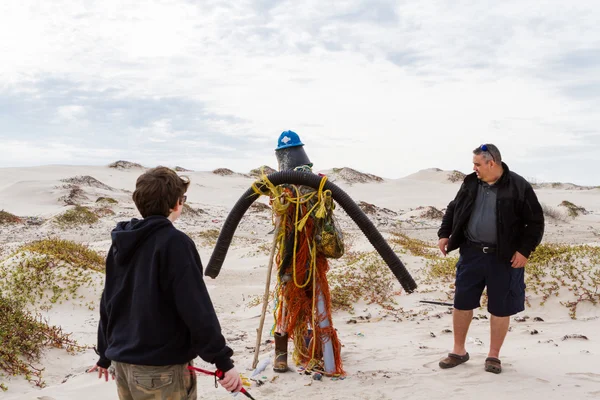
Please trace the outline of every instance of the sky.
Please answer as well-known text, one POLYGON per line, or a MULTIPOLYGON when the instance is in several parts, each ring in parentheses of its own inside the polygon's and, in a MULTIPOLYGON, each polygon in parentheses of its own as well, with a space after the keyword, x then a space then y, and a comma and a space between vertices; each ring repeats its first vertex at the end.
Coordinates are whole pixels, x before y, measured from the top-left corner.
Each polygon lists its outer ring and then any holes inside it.
POLYGON ((104 165, 117 160, 135 161, 149 167, 159 165, 180 166, 202 172, 225 167, 243 173, 262 165, 277 166, 274 150, 281 132, 290 129, 298 133, 316 170, 345 166, 387 178, 399 178, 429 167, 470 172, 473 149, 483 143, 496 143, 510 169, 535 182, 569 182, 585 185, 600 185, 597 165, 600 158, 600 6, 596 0, 413 1, 363 0, 316 1, 261 0, 77 1, 17 1, 0 2, 0 167, 58 164, 104 165))

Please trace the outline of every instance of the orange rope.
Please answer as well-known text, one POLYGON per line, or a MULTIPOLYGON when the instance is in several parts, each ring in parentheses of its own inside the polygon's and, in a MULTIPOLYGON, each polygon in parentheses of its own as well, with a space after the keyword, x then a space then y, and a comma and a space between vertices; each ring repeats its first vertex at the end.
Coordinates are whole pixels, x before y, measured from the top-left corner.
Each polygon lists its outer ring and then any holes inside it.
MULTIPOLYGON (((285 215, 282 219, 282 226, 285 230, 286 238, 294 229, 294 246, 292 250, 295 256, 291 264, 286 266, 282 265, 285 249, 282 241, 277 258, 277 265, 281 268, 285 268, 285 273, 294 276, 292 281, 278 285, 279 298, 285 301, 285 321, 281 320, 283 316, 282 308, 278 307, 276 311, 277 321, 276 325, 285 329, 294 344, 293 356, 296 363, 303 365, 306 369, 323 372, 323 342, 331 341, 333 346, 336 369, 334 375, 344 375, 343 367, 340 353, 341 344, 333 327, 331 315, 331 299, 326 275, 329 267, 327 259, 316 251, 315 238, 315 222, 312 216, 305 219, 305 225, 299 231, 296 222, 305 217, 315 206, 309 202, 290 202, 285 215), (317 287, 321 292, 325 301, 325 312, 320 314, 317 310, 317 287), (329 327, 321 329, 320 325, 325 320, 329 320, 329 327), (309 329, 312 329, 312 343, 306 343, 309 336, 309 329)), ((300 198, 298 188, 295 194, 300 198)))

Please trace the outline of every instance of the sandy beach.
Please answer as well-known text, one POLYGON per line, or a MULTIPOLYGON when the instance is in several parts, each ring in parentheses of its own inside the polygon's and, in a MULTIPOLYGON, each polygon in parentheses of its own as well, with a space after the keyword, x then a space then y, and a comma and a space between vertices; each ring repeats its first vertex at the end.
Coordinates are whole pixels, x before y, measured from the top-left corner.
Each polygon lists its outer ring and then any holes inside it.
MULTIPOLYGON (((551 272, 560 273, 555 260, 544 266, 540 261, 536 280, 528 280, 526 310, 511 319, 511 328, 502 351, 503 371, 499 376, 485 372, 483 367, 489 344, 489 315, 484 307, 476 311, 467 342, 472 360, 452 370, 441 370, 437 363, 452 347, 451 307, 419 303, 423 300, 452 302, 452 280, 446 275, 436 275, 431 269, 443 262, 436 245, 441 213, 460 187, 453 171, 427 169, 399 179, 382 179, 347 168, 321 171, 353 198, 382 233, 420 286, 408 296, 388 270, 387 281, 391 283, 383 305, 363 298, 333 313, 334 324, 343 345, 342 356, 347 376, 343 379, 317 379, 294 368, 286 374, 275 374, 270 366, 253 377, 252 362, 272 239, 272 214, 265 197, 258 200, 265 207, 252 207, 241 221, 218 279, 205 278, 238 370, 251 380, 247 389, 257 400, 266 399, 468 399, 589 399, 600 398, 600 304, 585 299, 583 288, 592 294, 600 291, 600 267, 597 247, 600 240, 600 187, 583 187, 562 183, 536 184, 536 194, 548 211, 543 245, 581 248, 572 261, 583 284, 563 275, 551 277, 551 272), (579 207, 578 215, 569 215, 569 203, 579 207), (578 299, 575 315, 567 304, 578 299), (414 251, 415 244, 425 252, 420 255, 414 251), (550 290, 554 281, 565 284, 550 290)), ((0 169, 0 209, 18 217, 20 222, 0 224, 0 270, 11 272, 19 262, 15 255, 24 244, 55 237, 86 245, 104 257, 110 244, 110 232, 116 222, 139 216, 131 198, 136 179, 144 168, 130 165, 123 167, 65 165, 0 169), (89 209, 100 218, 94 223, 59 223, 62 214, 79 206, 89 209)), ((46 400, 117 399, 114 381, 106 383, 84 372, 98 360, 91 346, 95 345, 103 273, 91 270, 89 283, 78 288, 76 298, 46 307, 30 303, 29 311, 41 314, 50 325, 59 326, 87 350, 70 354, 62 349, 47 349, 35 366, 43 369, 44 388, 40 388, 20 376, 0 376, 8 390, 0 393, 0 399, 46 400)), ((194 239, 205 266, 210 257, 218 233, 232 206, 256 179, 247 172, 222 171, 183 172, 192 182, 186 198, 190 207, 175 225, 194 239)), ((356 225, 341 208, 336 212, 346 238, 347 254, 330 262, 331 274, 351 268, 360 272, 361 263, 374 263, 385 272, 387 267, 356 225)), ((199 399, 227 399, 232 397, 223 388, 215 388, 213 377, 198 376, 199 399)), ((268 334, 273 322, 270 303, 262 337, 260 361, 273 356, 273 338, 268 334)), ((210 370, 211 366, 197 358, 197 364, 210 370)), ((527 266, 526 274, 533 279, 527 266)))

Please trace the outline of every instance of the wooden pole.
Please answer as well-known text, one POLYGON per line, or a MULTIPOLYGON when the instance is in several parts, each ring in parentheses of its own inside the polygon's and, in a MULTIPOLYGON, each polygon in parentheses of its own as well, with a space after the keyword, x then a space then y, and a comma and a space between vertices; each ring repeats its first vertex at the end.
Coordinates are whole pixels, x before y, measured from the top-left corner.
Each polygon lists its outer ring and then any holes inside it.
POLYGON ((261 317, 257 331, 257 336, 255 349, 255 353, 253 361, 252 368, 255 369, 258 363, 258 357, 265 317, 268 304, 269 293, 275 249, 276 249, 279 232, 280 225, 278 220, 274 233, 274 237, 269 260, 267 271, 267 276, 264 296, 263 299, 263 305, 261 317))

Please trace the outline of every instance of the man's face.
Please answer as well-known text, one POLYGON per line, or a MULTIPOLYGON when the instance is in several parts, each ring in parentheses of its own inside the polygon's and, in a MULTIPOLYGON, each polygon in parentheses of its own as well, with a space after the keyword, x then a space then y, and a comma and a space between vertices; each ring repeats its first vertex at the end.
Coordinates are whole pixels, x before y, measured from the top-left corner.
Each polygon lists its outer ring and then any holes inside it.
POLYGON ((482 154, 473 156, 473 169, 476 173, 478 178, 484 182, 488 182, 493 176, 492 170, 493 164, 491 160, 487 162, 482 154))

